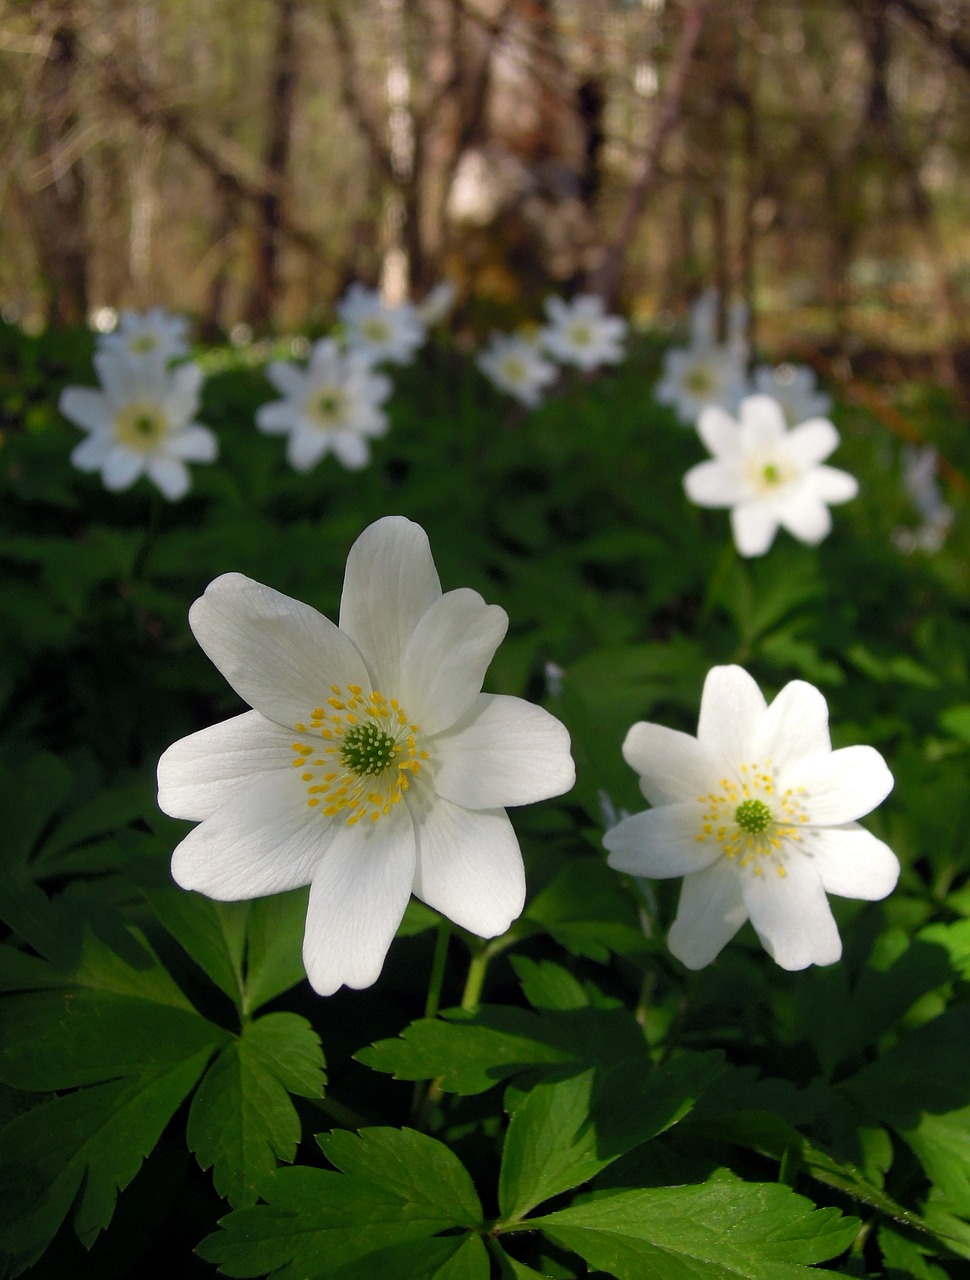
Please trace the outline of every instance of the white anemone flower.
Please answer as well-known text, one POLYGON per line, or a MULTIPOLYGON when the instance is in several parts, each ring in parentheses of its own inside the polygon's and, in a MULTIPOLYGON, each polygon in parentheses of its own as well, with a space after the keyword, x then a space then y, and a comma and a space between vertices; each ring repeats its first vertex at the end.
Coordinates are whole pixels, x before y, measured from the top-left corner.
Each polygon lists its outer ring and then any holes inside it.
POLYGON ((831 517, 827 505, 846 502, 857 495, 858 483, 849 473, 820 464, 839 444, 839 435, 830 421, 818 417, 788 430, 781 407, 769 396, 750 396, 741 401, 738 422, 716 406, 705 410, 698 423, 698 433, 714 458, 692 467, 683 480, 688 497, 699 506, 731 508, 732 531, 738 551, 745 556, 761 555, 768 550, 780 525, 800 541, 815 546, 831 530, 831 517))
POLYGON ((624 819, 604 835, 610 866, 637 876, 684 877, 677 914, 667 941, 672 953, 691 970, 710 964, 748 918, 769 955, 785 970, 832 964, 841 957, 841 941, 825 894, 876 901, 892 892, 900 869, 893 851, 855 821, 875 808, 891 790, 894 781, 881 755, 868 745, 831 750, 826 699, 806 681, 790 681, 768 706, 755 681, 737 665, 711 669, 703 689, 697 738, 653 723, 635 723, 624 740, 623 757, 640 776, 641 790, 653 808, 624 819))
POLYGON ((654 388, 654 397, 659 403, 672 405, 684 426, 694 426, 703 412, 714 406, 730 412, 735 410, 745 393, 746 377, 744 356, 735 345, 701 345, 668 349, 664 354, 662 376, 654 388))
POLYGON ((430 328, 444 321, 454 308, 457 297, 457 289, 453 282, 444 278, 433 286, 421 300, 414 305, 419 318, 426 327, 430 328))
POLYGON ((545 388, 554 382, 559 374, 554 364, 545 359, 537 343, 520 334, 492 334, 488 345, 476 357, 477 366, 498 389, 512 396, 528 407, 535 407, 541 402, 545 388))
POLYGON ((791 427, 813 418, 827 418, 832 411, 832 401, 829 395, 817 389, 815 371, 808 366, 786 363, 775 366, 759 366, 753 372, 753 383, 756 393, 772 396, 781 406, 787 425, 791 427))
POLYGON ((331 451, 348 470, 359 470, 370 461, 369 439, 383 436, 388 428, 387 416, 380 407, 393 390, 388 376, 374 372, 370 361, 357 351, 342 352, 333 340, 322 339, 313 346, 306 369, 287 361, 272 361, 267 368, 267 378, 285 398, 262 405, 256 412, 256 427, 266 434, 288 434, 286 457, 293 469, 306 473, 331 451))
POLYGON ((461 927, 486 938, 503 933, 525 905, 522 853, 504 807, 536 802, 569 790, 575 778, 567 731, 551 714, 521 699, 481 693, 485 671, 508 626, 507 614, 468 588, 442 593, 427 537, 422 528, 401 517, 387 517, 366 528, 349 552, 337 627, 316 610, 239 574, 219 576, 190 608, 189 621, 200 645, 252 710, 180 740, 164 753, 158 765, 159 805, 168 814, 200 823, 173 852, 172 873, 178 884, 220 900, 250 899, 310 884, 303 954, 309 981, 321 995, 375 983, 411 892, 461 927))
POLYGON ((392 306, 386 304, 378 291, 368 289, 358 283, 350 285, 337 307, 337 313, 345 328, 345 340, 348 347, 363 354, 374 363, 387 362, 403 365, 410 363, 426 338, 426 327, 415 307, 409 303, 392 306))
POLYGON ((605 314, 603 302, 599 296, 591 294, 580 294, 568 302, 554 295, 546 298, 544 306, 549 321, 541 331, 540 340, 547 352, 560 362, 575 365, 587 373, 604 364, 620 363, 625 355, 623 343, 628 329, 627 322, 620 317, 605 314))
POLYGON ((187 336, 188 322, 185 317, 171 314, 159 306, 146 312, 121 311, 115 331, 98 336, 98 351, 116 351, 133 358, 144 356, 158 357, 165 362, 188 355, 189 351, 187 336))
POLYGON ((212 462, 219 452, 216 437, 210 429, 194 421, 204 374, 196 363, 186 363, 169 370, 161 353, 132 357, 119 350, 97 352, 93 360, 102 388, 70 386, 63 389, 58 406, 63 414, 88 434, 71 452, 71 463, 83 472, 100 472, 105 487, 114 491, 126 490, 143 474, 171 501, 182 498, 191 486, 187 462, 212 462))

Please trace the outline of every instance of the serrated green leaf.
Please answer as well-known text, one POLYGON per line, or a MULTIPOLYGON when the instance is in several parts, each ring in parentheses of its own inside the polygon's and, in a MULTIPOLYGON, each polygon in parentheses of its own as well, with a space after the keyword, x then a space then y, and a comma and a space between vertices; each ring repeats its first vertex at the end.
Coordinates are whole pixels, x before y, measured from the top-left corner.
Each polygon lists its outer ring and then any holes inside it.
POLYGON ((482 1240, 479 1236, 458 1235, 441 1238, 433 1238, 403 1243, 376 1251, 352 1262, 321 1274, 320 1280, 372 1280, 376 1277, 391 1277, 395 1280, 488 1280, 490 1273, 489 1256, 482 1240))
POLYGON ((235 1207, 256 1203, 258 1185, 279 1161, 292 1162, 300 1137, 300 1121, 288 1092, 307 1097, 321 1097, 324 1089, 323 1055, 319 1039, 306 1020, 294 1014, 274 1013, 244 1027, 242 1034, 224 1049, 206 1074, 193 1099, 188 1120, 187 1141, 203 1169, 212 1168, 215 1189, 235 1207))
POLYGON ((269 1001, 305 979, 305 971, 302 958, 302 946, 309 889, 304 888, 259 899, 251 903, 248 919, 245 1010, 252 1014, 269 1001))
POLYGON ((88 1247, 111 1219, 118 1192, 133 1179, 171 1117, 201 1075, 212 1050, 204 1049, 190 1058, 174 1061, 134 1076, 81 1089, 44 1102, 14 1119, 0 1134, 0 1162, 7 1184, 0 1209, 0 1247, 13 1259, 13 1275, 31 1264, 47 1247, 83 1187, 75 1214, 75 1229, 81 1242, 88 1247))
POLYGON ((247 919, 251 908, 248 902, 217 902, 202 895, 166 884, 161 886, 143 887, 143 891, 154 913, 168 931, 207 975, 238 1007, 242 1007, 244 989, 243 972, 247 919))
POLYGON ((339 1173, 302 1167, 277 1169, 260 1188, 265 1204, 234 1211, 221 1221, 222 1230, 206 1238, 199 1247, 200 1255, 230 1276, 248 1277, 272 1274, 276 1280, 329 1276, 338 1268, 409 1242, 428 1241, 442 1232, 481 1227, 481 1208, 467 1172, 450 1150, 437 1141, 413 1130, 363 1129, 359 1135, 338 1132, 318 1139, 329 1158, 347 1170, 339 1173))
POLYGON ((561 871, 527 905, 522 919, 540 927, 571 953, 605 963, 612 953, 630 955, 645 950, 647 946, 634 901, 621 880, 602 858, 588 857, 568 861, 561 871))
POLYGON ((661 1280, 807 1280, 810 1276, 832 1274, 807 1270, 807 1266, 832 1258, 850 1245, 858 1229, 858 1220, 842 1217, 835 1209, 815 1209, 811 1203, 780 1184, 751 1184, 730 1180, 690 1186, 625 1191, 570 1206, 548 1216, 529 1220, 529 1227, 543 1230, 553 1241, 581 1255, 589 1264, 623 1280, 643 1280, 644 1275, 661 1280))

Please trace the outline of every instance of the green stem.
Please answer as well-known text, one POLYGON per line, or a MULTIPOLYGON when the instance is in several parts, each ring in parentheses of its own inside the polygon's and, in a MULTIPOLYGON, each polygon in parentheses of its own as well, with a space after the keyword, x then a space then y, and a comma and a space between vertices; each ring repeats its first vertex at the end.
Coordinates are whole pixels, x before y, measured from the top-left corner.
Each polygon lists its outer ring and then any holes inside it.
POLYGON ((464 1010, 469 1011, 476 1007, 480 1001, 485 978, 491 958, 491 953, 487 945, 483 945, 480 949, 473 953, 469 965, 465 986, 459 1006, 464 1010))
POLYGON ((439 923, 424 1013, 425 1018, 434 1018, 438 1012, 451 932, 451 924, 446 918, 442 918, 439 923))
POLYGON ((330 1095, 325 1095, 319 1098, 310 1099, 312 1104, 327 1115, 338 1127, 356 1130, 373 1125, 374 1120, 342 1104, 330 1095))

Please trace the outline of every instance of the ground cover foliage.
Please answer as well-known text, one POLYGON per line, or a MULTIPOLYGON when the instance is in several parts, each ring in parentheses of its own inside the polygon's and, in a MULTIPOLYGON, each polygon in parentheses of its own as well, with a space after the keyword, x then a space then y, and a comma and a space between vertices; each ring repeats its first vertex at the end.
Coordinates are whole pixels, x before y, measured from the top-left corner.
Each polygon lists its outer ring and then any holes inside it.
MULTIPOLYGON (((781 535, 764 559, 740 560, 723 513, 691 507, 681 477, 705 455, 695 435, 651 399, 661 347, 640 337, 623 367, 570 382, 535 412, 515 407, 490 387, 468 358, 439 343, 395 377, 390 429, 366 470, 349 475, 330 457, 306 476, 287 468, 280 443, 253 429, 254 410, 274 395, 260 364, 231 353, 201 353, 209 369, 199 418, 219 435, 220 461, 193 469, 192 493, 170 506, 145 483, 114 495, 67 463, 78 433, 55 410, 62 385, 92 382, 88 334, 32 339, 4 328, 0 404, 4 586, 0 594, 3 875, 0 1245, 8 1275, 129 1276, 149 1258, 188 1275, 478 1280, 587 1276, 791 1280, 810 1271, 932 1279, 970 1274, 970 894, 966 832, 970 808, 970 561, 960 492, 951 536, 936 554, 901 554, 892 531, 920 523, 901 484, 901 442, 868 412, 840 404, 834 416, 844 440, 832 461, 860 478, 861 496, 835 512, 834 533, 816 550, 781 535), (569 795, 512 813, 526 862, 529 901, 509 933, 489 944, 446 928, 413 900, 377 985, 320 999, 306 986, 300 956, 306 890, 250 903, 218 904, 173 886, 170 853, 188 828, 156 809, 154 763, 172 741, 243 709, 188 631, 187 608, 217 574, 237 570, 336 616, 345 554, 363 527, 389 512, 411 517, 427 530, 444 587, 471 586, 508 611, 512 627, 490 667, 486 689, 539 700, 570 727, 579 780, 569 795), (788 974, 771 963, 748 925, 709 968, 690 974, 665 949, 678 884, 636 884, 607 867, 600 837, 617 813, 644 807, 619 745, 635 719, 694 732, 701 686, 711 665, 742 663, 770 696, 795 677, 825 692, 836 746, 868 742, 887 758, 897 785, 866 825, 900 856, 901 884, 883 903, 833 901, 845 955, 832 967, 788 974), (427 999, 443 963, 440 1000, 427 999)), ((970 464, 959 414, 937 391, 900 389, 895 408, 961 470, 970 464)))

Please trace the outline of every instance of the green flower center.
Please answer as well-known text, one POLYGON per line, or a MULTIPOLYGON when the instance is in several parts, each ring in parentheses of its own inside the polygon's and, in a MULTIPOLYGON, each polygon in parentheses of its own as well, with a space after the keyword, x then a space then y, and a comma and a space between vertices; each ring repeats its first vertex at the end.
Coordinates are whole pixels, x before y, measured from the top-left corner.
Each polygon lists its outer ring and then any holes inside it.
POLYGON ((315 418, 320 426, 327 428, 333 427, 343 420, 347 405, 346 397, 339 387, 330 386, 312 396, 308 406, 310 415, 315 418))
POLYGON ((771 824, 773 820, 771 810, 763 801, 755 799, 744 800, 736 809, 734 818, 737 825, 740 829, 750 834, 757 834, 765 831, 771 824))
POLYGON ((508 382, 515 384, 524 381, 526 374, 526 368, 524 362, 517 357, 513 356, 507 358, 503 361, 502 370, 503 375, 508 382))
POLYGON ((126 406, 118 415, 116 421, 116 433, 118 441, 129 448, 142 452, 149 452, 162 440, 168 429, 167 419, 159 407, 152 404, 133 402, 126 406))
POLYGON ((129 350, 134 354, 146 354, 156 349, 158 342, 158 338, 153 334, 147 333, 133 337, 129 341, 129 350))
POLYGON ((375 342, 386 342, 390 336, 390 327, 386 321, 378 317, 366 319, 361 325, 361 333, 369 340, 375 342))
POLYGON ((351 726, 345 733, 339 751, 343 765, 359 776, 383 774, 392 764, 396 753, 396 740, 372 721, 351 726))
POLYGON ((590 345, 592 341, 592 333, 587 325, 577 324, 572 327, 570 331, 570 338, 574 346, 581 347, 590 345))
POLYGON ((301 780, 306 784, 307 804, 327 817, 342 815, 349 826, 366 817, 373 823, 391 812, 420 774, 430 755, 421 745, 419 725, 412 723, 396 699, 387 699, 380 691, 367 692, 353 684, 344 689, 333 684, 326 704, 313 709, 307 722, 294 725, 300 738, 292 743, 294 767, 301 770, 301 780))
POLYGON ((780 482, 782 478, 781 472, 777 465, 773 463, 766 463, 762 469, 762 478, 765 484, 770 485, 774 485, 780 482))
POLYGON ((703 394, 709 392, 713 386, 713 380, 709 372, 702 368, 693 368, 685 375, 684 384, 688 391, 697 394, 703 394))

